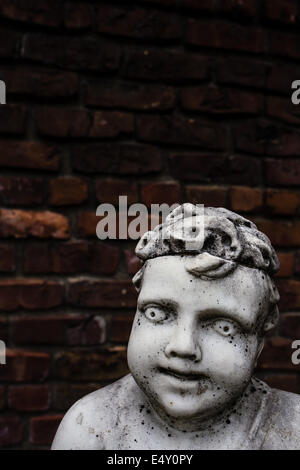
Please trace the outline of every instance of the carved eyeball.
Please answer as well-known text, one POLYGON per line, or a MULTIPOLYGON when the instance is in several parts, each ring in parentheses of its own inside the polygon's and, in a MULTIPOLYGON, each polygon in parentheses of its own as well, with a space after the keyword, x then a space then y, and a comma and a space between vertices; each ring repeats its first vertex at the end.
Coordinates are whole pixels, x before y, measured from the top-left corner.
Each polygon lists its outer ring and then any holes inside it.
POLYGON ((236 333, 237 329, 236 325, 232 322, 227 320, 223 320, 221 319, 214 322, 213 323, 213 327, 215 330, 216 331, 223 336, 227 337, 228 336, 232 336, 236 333))
POLYGON ((155 323, 163 321, 167 319, 167 313, 162 309, 158 307, 148 307, 144 309, 144 314, 147 319, 152 322, 155 323))

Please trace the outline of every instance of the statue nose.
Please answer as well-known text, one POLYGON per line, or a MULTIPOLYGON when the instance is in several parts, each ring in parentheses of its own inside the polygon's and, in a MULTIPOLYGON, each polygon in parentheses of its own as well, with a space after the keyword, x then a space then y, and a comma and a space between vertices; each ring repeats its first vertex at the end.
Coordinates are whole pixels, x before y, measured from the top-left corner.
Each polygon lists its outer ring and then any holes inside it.
POLYGON ((165 355, 169 358, 174 357, 178 357, 191 360, 191 361, 198 362, 202 359, 202 353, 201 348, 198 341, 195 341, 193 328, 191 324, 189 327, 178 325, 170 338, 168 343, 165 349, 165 355))

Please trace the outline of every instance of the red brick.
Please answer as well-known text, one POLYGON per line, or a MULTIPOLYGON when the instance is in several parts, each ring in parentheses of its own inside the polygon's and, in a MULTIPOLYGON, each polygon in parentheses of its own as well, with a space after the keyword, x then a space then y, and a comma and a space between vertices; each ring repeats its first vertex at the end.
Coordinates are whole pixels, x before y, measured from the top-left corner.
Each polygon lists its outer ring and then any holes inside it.
POLYGON ((291 90, 291 84, 296 78, 300 76, 300 67, 297 65, 279 64, 281 65, 273 64, 270 69, 268 74, 267 83, 267 90, 277 91, 284 94, 291 96, 292 91, 291 90))
POLYGON ((0 7, 0 16, 13 20, 47 26, 59 26, 60 22, 62 21, 64 10, 63 6, 59 0, 41 0, 38 5, 34 2, 27 3, 25 7, 19 0, 2 0, 0 7))
POLYGON ((265 162, 266 176, 266 180, 268 185, 282 185, 299 186, 300 182, 300 161, 296 159, 267 159, 265 162))
POLYGON ((10 446, 20 444, 22 440, 23 436, 23 424, 20 418, 16 416, 0 416, 0 446, 10 446))
POLYGON ((297 253, 296 251, 295 260, 295 274, 298 275, 300 274, 300 251, 298 251, 297 253))
POLYGON ((59 306, 63 302, 64 292, 64 285, 54 281, 27 279, 10 279, 6 280, 1 279, 0 282, 0 310, 6 310, 13 311, 19 308, 30 309, 46 309, 59 306))
POLYGON ((14 246, 7 244, 0 243, 0 271, 3 272, 11 272, 15 271, 16 267, 15 248, 14 246))
POLYGON ((226 147, 227 143, 227 133, 226 129, 223 125, 204 122, 201 118, 189 118, 181 116, 154 116, 144 115, 137 118, 137 132, 139 139, 147 141, 165 143, 175 145, 196 145, 204 148, 213 149, 222 149, 226 147))
POLYGON ((10 30, 7 30, 3 27, 1 27, 0 36, 0 57, 3 58, 7 58, 11 59, 17 56, 18 51, 21 41, 21 34, 10 30))
POLYGON ((9 339, 9 322, 7 318, 3 318, 1 315, 0 320, 0 340, 5 342, 5 344, 7 344, 9 339))
POLYGON ((293 0, 272 0, 272 2, 266 1, 263 4, 263 15, 266 19, 283 23, 292 24, 296 24, 297 16, 297 3, 293 0))
POLYGON ((285 311, 293 309, 296 309, 300 307, 300 281, 292 279, 277 279, 276 282, 280 295, 280 300, 279 305, 280 311, 285 311))
POLYGON ((265 204, 268 211, 273 214, 288 215, 292 215, 297 213, 300 205, 300 193, 297 191, 286 190, 270 189, 266 189, 266 200, 265 204))
POLYGON ((153 173, 158 173, 161 169, 161 155, 159 150, 153 147, 128 144, 113 144, 109 145, 105 144, 92 144, 88 145, 78 145, 71 150, 74 169, 85 173, 93 173, 128 175, 135 175, 153 173))
POLYGON ((59 166, 60 154, 56 147, 38 142, 20 142, 16 141, 2 140, 0 156, 0 167, 17 168, 21 168, 52 171, 58 170, 59 166))
POLYGON ((87 183, 83 180, 79 178, 71 177, 63 177, 59 178, 50 180, 50 204, 59 206, 60 205, 73 205, 80 204, 86 200, 88 196, 88 187, 87 183))
POLYGON ((98 8, 97 23, 97 30, 101 33, 140 39, 154 39, 167 40, 180 38, 182 29, 180 18, 176 15, 159 11, 150 10, 146 10, 139 8, 133 8, 129 9, 112 7, 108 5, 103 5, 98 8))
POLYGON ((267 97, 267 113, 269 116, 277 118, 290 124, 294 124, 299 125, 300 121, 300 115, 299 106, 294 105, 291 101, 291 95, 284 98, 280 97, 267 97))
POLYGON ((77 217, 77 230, 79 237, 96 237, 96 228, 98 223, 101 219, 100 217, 96 216, 96 212, 80 212, 77 217))
POLYGON ((63 68, 77 70, 93 70, 99 73, 115 70, 119 67, 120 51, 118 46, 102 40, 100 42, 96 39, 77 37, 72 38, 68 36, 55 36, 46 34, 34 33, 28 33, 25 38, 24 45, 21 52, 21 56, 26 59, 31 59, 46 64, 51 64, 63 68))
POLYGON ((0 389, 0 409, 3 409, 5 405, 5 387, 1 386, 0 389))
POLYGON ((206 12, 209 11, 213 11, 215 8, 216 4, 216 0, 201 0, 201 2, 198 1, 200 0, 141 0, 142 3, 147 3, 165 6, 171 6, 173 10, 173 8, 177 7, 190 9, 194 9, 206 12))
POLYGON ((215 154, 215 155, 195 153, 177 153, 170 156, 171 173, 173 177, 181 180, 206 182, 211 181, 214 183, 241 184, 248 184, 258 185, 261 181, 261 164, 259 160, 252 157, 233 155, 228 156, 215 154))
POLYGON ((206 22, 202 20, 196 20, 192 19, 188 21, 186 41, 188 45, 215 48, 228 49, 251 52, 258 53, 264 52, 265 46, 265 33, 262 29, 254 27, 246 27, 234 23, 216 22, 206 22))
POLYGON ((136 274, 138 271, 142 266, 140 259, 136 256, 134 250, 125 250, 126 262, 127 266, 127 270, 129 274, 136 274))
POLYGON ((106 241, 102 242, 98 242, 91 247, 90 254, 90 259, 87 271, 93 274, 98 274, 111 275, 115 273, 118 267, 119 262, 120 258, 120 252, 119 248, 108 243, 106 241))
POLYGON ((281 335, 294 339, 296 338, 300 338, 300 317, 299 313, 287 313, 283 315, 282 316, 280 322, 280 331, 281 335))
POLYGON ((231 188, 231 206, 232 210, 237 212, 241 211, 242 212, 246 212, 257 211, 262 209, 263 201, 263 193, 261 189, 245 187, 240 187, 239 186, 231 188))
POLYGON ((19 382, 37 382, 42 381, 49 376, 50 359, 50 355, 47 353, 19 350, 6 350, 6 365, 0 368, 0 381, 19 382))
MULTIPOLYGON (((300 50, 298 46, 299 38, 298 34, 289 34, 284 32, 271 31, 269 34, 269 52, 273 55, 278 55, 287 58, 300 59, 300 50)), ((296 79, 297 77, 293 78, 296 79)))
POLYGON ((78 381, 89 381, 93 380, 100 381, 112 381, 120 378, 128 373, 128 370, 125 346, 116 346, 100 350, 83 352, 82 350, 74 351, 61 351, 56 354, 55 359, 55 372, 57 377, 63 379, 70 379, 78 381))
POLYGON ((72 3, 65 5, 66 10, 65 15, 64 26, 68 29, 77 30, 90 28, 92 24, 90 13, 90 5, 83 3, 76 3, 72 3))
POLYGON ((236 59, 236 58, 227 57, 226 59, 220 59, 217 64, 217 80, 221 83, 239 85, 244 85, 255 88, 264 88, 267 74, 267 66, 263 62, 255 60, 240 58, 236 59))
POLYGON ((208 206, 217 207, 225 207, 228 205, 227 201, 228 189, 224 187, 213 186, 209 186, 188 185, 186 188, 186 200, 193 204, 203 204, 208 207, 208 206))
POLYGON ((0 133, 7 134, 24 134, 25 130, 26 108, 21 105, 8 104, 0 107, 0 133))
POLYGON ((79 91, 79 81, 78 76, 74 73, 65 71, 61 72, 51 68, 33 67, 26 66, 22 68, 19 64, 18 67, 1 67, 0 76, 5 82, 7 86, 7 90, 9 94, 24 94, 41 98, 57 98, 73 96, 79 91))
POLYGON ((298 221, 293 222, 289 221, 282 221, 262 219, 256 219, 254 224, 257 224, 258 228, 269 237, 273 245, 280 247, 287 247, 300 246, 300 222, 298 221))
POLYGON ((47 415, 45 416, 35 417, 31 418, 30 423, 30 443, 38 445, 46 445, 51 444, 53 440, 58 427, 64 415, 47 415))
POLYGON ((161 204, 165 203, 169 205, 176 204, 176 203, 181 204, 181 189, 179 184, 175 182, 171 181, 163 181, 161 182, 152 182, 142 184, 141 191, 141 198, 143 203, 149 207, 153 204, 161 204))
POLYGON ((92 392, 101 388, 99 384, 79 384, 59 383, 54 386, 53 407, 55 409, 62 410, 66 410, 70 408, 75 402, 84 396, 92 392))
POLYGON ((207 87, 202 86, 200 87, 195 87, 185 88, 181 91, 180 98, 181 104, 184 109, 191 111, 201 111, 210 114, 215 114, 219 115, 228 114, 257 114, 261 112, 263 108, 263 102, 262 95, 231 89, 222 88, 214 86, 207 87))
POLYGON ((291 357, 294 350, 291 347, 292 341, 286 339, 278 337, 274 338, 267 338, 266 343, 258 362, 258 367, 261 369, 288 370, 295 371, 295 372, 300 370, 300 366, 294 365, 292 362, 291 357))
POLYGON ((67 344, 74 346, 98 345, 104 343, 106 335, 106 324, 104 318, 98 315, 91 317, 86 317, 82 322, 77 325, 73 327, 69 327, 67 331, 67 344))
POLYGON ((134 314, 128 315, 112 315, 110 322, 110 330, 109 339, 114 342, 123 343, 127 343, 129 339, 130 334, 134 317, 134 314))
POLYGON ((134 130, 134 124, 133 115, 128 113, 123 112, 111 111, 98 111, 93 113, 92 118, 92 125, 89 131, 89 136, 92 137, 102 138, 105 137, 117 137, 123 134, 131 134, 134 130))
POLYGON ((44 179, 38 178, 12 177, 0 177, 0 203, 3 205, 19 205, 24 206, 36 204, 40 204, 44 201, 46 188, 46 184, 44 179))
POLYGON ((26 385, 22 386, 10 386, 8 390, 8 397, 9 407, 14 409, 18 411, 40 411, 47 410, 50 405, 50 390, 48 385, 26 385))
POLYGON ((276 252, 279 259, 280 264, 280 268, 277 274, 275 275, 278 277, 288 277, 292 276, 293 272, 294 264, 294 258, 293 253, 280 252, 276 252))
POLYGON ((138 202, 138 188, 136 182, 129 181, 125 180, 115 179, 100 179, 96 181, 96 194, 97 200, 101 203, 110 203, 115 205, 119 205, 119 196, 123 195, 127 197, 128 204, 133 204, 138 202))
POLYGON ((134 307, 136 306, 137 295, 131 281, 105 280, 78 280, 74 279, 69 281, 68 297, 70 305, 75 305, 79 307, 83 307, 96 308, 101 307, 105 308, 134 307))
POLYGON ((246 17, 255 17, 257 10, 257 5, 256 0, 223 0, 220 4, 218 8, 219 11, 227 13, 232 15, 237 18, 246 17))
POLYGON ((156 85, 146 85, 128 82, 128 83, 116 84, 93 82, 88 84, 86 99, 87 105, 94 106, 99 106, 108 108, 112 108, 149 111, 156 110, 169 110, 173 108, 175 103, 175 94, 173 88, 156 85))
POLYGON ((163 80, 172 82, 176 82, 184 80, 204 80, 208 78, 210 74, 211 60, 202 56, 179 51, 170 51, 144 48, 143 52, 139 49, 129 49, 126 51, 123 64, 121 68, 121 76, 135 80, 144 79, 153 81, 158 80, 163 80))
POLYGON ((277 374, 269 374, 264 377, 264 380, 270 387, 282 390, 293 393, 299 393, 300 389, 299 381, 298 378, 297 374, 279 374, 275 373, 277 374))
POLYGON ((42 107, 35 112, 37 129, 40 134, 49 136, 66 137, 80 137, 87 136, 88 134, 91 122, 88 112, 84 110, 75 108, 49 107, 42 107))

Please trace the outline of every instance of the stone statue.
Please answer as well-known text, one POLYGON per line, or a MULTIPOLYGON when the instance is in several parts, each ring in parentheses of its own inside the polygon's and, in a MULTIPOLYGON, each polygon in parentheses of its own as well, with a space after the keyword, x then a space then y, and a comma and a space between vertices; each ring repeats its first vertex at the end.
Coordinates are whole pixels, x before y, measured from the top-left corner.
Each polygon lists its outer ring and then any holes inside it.
POLYGON ((136 252, 143 262, 143 267, 132 279, 139 294, 136 314, 128 346, 128 363, 131 373, 112 384, 84 397, 74 404, 64 417, 53 442, 52 449, 161 449, 166 450, 197 449, 300 449, 300 399, 298 395, 270 388, 263 382, 252 376, 259 355, 263 347, 265 334, 277 324, 279 295, 271 277, 279 268, 278 258, 267 237, 253 223, 237 214, 222 208, 203 208, 186 203, 169 214, 164 223, 144 235, 137 245, 136 252))

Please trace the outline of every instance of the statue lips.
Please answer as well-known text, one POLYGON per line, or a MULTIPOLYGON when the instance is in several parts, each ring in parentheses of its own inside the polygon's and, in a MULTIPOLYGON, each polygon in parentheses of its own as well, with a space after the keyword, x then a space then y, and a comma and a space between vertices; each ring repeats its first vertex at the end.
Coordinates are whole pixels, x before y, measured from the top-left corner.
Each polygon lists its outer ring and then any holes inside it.
POLYGON ((198 382, 204 380, 202 379, 207 379, 207 376, 206 376, 202 373, 194 371, 186 371, 168 368, 160 367, 158 369, 160 373, 177 379, 183 381, 194 382, 198 382))

